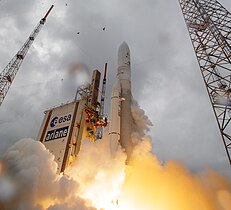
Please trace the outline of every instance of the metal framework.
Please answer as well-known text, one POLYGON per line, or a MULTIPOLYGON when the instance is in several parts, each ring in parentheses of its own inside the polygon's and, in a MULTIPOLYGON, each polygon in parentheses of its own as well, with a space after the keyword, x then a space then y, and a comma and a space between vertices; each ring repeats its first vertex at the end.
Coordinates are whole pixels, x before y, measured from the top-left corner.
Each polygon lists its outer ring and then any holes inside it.
POLYGON ((229 161, 231 166, 231 88, 231 15, 217 0, 179 0, 179 1, 183 14, 190 36, 197 58, 200 68, 212 105, 222 138, 229 161))
POLYGON ((53 9, 54 5, 52 5, 46 14, 40 21, 39 23, 29 37, 21 48, 11 60, 8 64, 0 74, 0 106, 1 106, 13 81, 28 51, 36 37, 40 31, 43 25, 45 24, 47 16, 48 16, 52 9, 53 9))
POLYGON ((90 84, 86 85, 83 85, 77 88, 77 89, 74 101, 79 100, 86 99, 84 100, 88 101, 88 99, 90 96, 91 91, 90 90, 90 84))
POLYGON ((104 75, 102 87, 101 97, 100 106, 99 115, 99 119, 102 123, 102 126, 98 126, 96 135, 96 139, 102 139, 103 137, 103 126, 106 126, 107 124, 107 122, 105 122, 104 109, 105 98, 106 90, 106 82, 107 68, 108 64, 106 62, 105 64, 104 75))

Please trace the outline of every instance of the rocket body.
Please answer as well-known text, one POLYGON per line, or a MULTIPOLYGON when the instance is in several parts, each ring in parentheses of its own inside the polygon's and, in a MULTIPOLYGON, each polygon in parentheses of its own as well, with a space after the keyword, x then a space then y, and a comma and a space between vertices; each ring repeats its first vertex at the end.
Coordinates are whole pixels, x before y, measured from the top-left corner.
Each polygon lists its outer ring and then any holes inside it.
MULTIPOLYGON (((132 97, 131 92, 131 74, 130 55, 130 51, 128 45, 124 42, 123 42, 120 47, 118 53, 118 64, 117 81, 121 89, 120 100, 120 120, 120 136, 119 143, 121 146, 125 151, 129 159, 133 149, 133 145, 131 137, 132 129, 132 125, 131 104, 132 97)), ((113 143, 111 135, 109 135, 109 136, 110 145, 114 144, 113 143)), ((115 107, 113 104, 115 102, 111 100, 111 110, 115 107)), ((113 111, 111 111, 111 117, 111 121, 113 121, 114 116, 112 116, 113 111)), ((111 126, 115 126, 113 125, 111 124, 111 126)))

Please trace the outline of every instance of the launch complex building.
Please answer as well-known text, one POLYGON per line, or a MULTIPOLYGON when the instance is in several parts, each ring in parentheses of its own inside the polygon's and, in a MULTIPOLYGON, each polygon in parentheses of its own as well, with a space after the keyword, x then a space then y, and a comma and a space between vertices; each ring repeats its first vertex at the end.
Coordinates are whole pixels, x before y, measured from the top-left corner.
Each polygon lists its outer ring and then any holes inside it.
POLYGON ((94 70, 92 77, 92 81, 90 85, 78 88, 77 95, 74 101, 45 111, 45 116, 40 129, 38 137, 38 140, 42 142, 49 151, 55 156, 55 160, 58 165, 58 173, 63 172, 68 165, 70 165, 73 160, 79 153, 82 139, 88 138, 94 142, 96 138, 96 134, 100 131, 100 127, 106 126, 107 122, 99 118, 98 98, 100 78, 101 74, 98 70, 94 70))

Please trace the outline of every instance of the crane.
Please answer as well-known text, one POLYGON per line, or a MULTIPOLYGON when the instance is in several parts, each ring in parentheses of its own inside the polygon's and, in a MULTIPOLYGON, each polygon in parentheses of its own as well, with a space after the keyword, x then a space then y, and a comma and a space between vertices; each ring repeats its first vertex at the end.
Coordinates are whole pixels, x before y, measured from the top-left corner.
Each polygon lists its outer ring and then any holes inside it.
POLYGON ((38 24, 30 35, 29 37, 21 48, 11 60, 3 70, 0 74, 0 106, 1 106, 5 98, 18 71, 28 51, 42 27, 45 23, 47 18, 54 6, 55 5, 52 5, 47 12, 44 17, 40 20, 38 24))

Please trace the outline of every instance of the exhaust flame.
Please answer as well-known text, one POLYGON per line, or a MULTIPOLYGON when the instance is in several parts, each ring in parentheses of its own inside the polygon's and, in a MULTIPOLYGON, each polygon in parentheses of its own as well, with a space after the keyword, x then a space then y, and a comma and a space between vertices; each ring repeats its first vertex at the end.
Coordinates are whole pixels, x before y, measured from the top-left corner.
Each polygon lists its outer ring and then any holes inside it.
POLYGON ((111 158, 107 136, 102 140, 96 141, 94 145, 88 140, 83 141, 82 149, 77 160, 73 163, 73 167, 68 169, 65 175, 56 175, 56 169, 57 165, 54 161, 54 157, 46 149, 41 143, 30 139, 24 139, 19 141, 6 152, 2 161, 4 165, 0 174, 0 209, 5 210, 112 210, 193 210, 197 209, 202 210, 230 210, 231 204, 231 185, 230 180, 212 171, 204 172, 200 174, 193 175, 186 169, 178 163, 174 161, 169 161, 165 165, 161 165, 157 158, 152 154, 152 146, 150 137, 144 135, 143 131, 148 129, 147 125, 152 125, 144 113, 136 104, 132 109, 134 121, 134 133, 133 137, 137 145, 134 150, 129 166, 125 165, 126 156, 121 149, 116 154, 115 158, 111 158))

